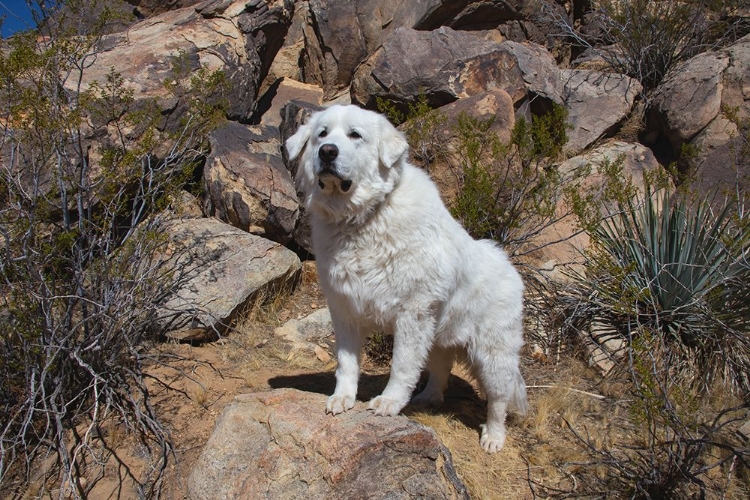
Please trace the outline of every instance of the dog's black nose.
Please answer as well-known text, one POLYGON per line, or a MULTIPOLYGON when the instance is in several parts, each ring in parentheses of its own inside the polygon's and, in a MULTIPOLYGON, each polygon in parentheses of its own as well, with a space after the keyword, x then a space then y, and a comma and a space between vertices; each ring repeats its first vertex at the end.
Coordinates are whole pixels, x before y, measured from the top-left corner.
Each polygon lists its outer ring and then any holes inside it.
POLYGON ((329 163, 336 159, 339 151, 336 145, 332 144, 325 144, 320 147, 319 152, 319 158, 324 162, 329 163))

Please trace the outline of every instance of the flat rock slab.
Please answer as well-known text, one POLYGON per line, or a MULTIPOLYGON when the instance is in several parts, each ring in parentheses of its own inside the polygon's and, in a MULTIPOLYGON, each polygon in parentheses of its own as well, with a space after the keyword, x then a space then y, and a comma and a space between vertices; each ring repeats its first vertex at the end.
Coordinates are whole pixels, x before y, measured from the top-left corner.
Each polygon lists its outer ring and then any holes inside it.
POLYGON ((578 154, 601 138, 614 132, 630 113, 637 98, 643 89, 639 82, 624 75, 604 73, 586 70, 563 70, 560 75, 564 83, 564 102, 569 112, 568 121, 572 128, 568 132, 568 141, 565 148, 568 153, 578 154))
POLYGON ((380 417, 358 407, 337 417, 325 414, 325 396, 292 389, 277 389, 267 392, 241 395, 226 407, 189 478, 188 497, 192 500, 213 499, 332 499, 336 498, 401 499, 423 498, 438 499, 468 498, 465 487, 455 474, 449 452, 437 439, 432 430, 403 416, 380 417))

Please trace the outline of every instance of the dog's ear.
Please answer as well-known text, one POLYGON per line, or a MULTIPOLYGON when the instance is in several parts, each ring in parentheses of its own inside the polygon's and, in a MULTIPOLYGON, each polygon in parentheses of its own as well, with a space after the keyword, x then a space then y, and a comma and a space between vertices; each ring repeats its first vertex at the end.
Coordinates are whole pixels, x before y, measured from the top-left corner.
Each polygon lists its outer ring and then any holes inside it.
POLYGON ((385 117, 381 117, 383 123, 381 125, 381 136, 379 146, 379 154, 381 162, 388 168, 392 167, 408 152, 408 144, 404 135, 393 126, 385 117))
POLYGON ((296 159, 305 147, 312 133, 312 128, 309 121, 307 124, 300 126, 294 134, 286 140, 285 145, 289 160, 293 160, 296 159))

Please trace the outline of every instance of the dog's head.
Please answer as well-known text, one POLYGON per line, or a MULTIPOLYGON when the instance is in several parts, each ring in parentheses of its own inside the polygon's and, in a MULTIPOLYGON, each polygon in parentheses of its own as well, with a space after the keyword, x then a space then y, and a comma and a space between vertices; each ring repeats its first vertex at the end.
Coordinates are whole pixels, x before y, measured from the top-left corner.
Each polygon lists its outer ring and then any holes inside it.
POLYGON ((361 219, 385 199, 398 183, 408 148, 405 138, 383 115, 351 105, 343 106, 336 105, 312 115, 307 123, 285 142, 289 159, 300 157, 300 167, 297 174, 299 187, 305 194, 305 204, 312 210, 327 218, 339 221, 361 219))

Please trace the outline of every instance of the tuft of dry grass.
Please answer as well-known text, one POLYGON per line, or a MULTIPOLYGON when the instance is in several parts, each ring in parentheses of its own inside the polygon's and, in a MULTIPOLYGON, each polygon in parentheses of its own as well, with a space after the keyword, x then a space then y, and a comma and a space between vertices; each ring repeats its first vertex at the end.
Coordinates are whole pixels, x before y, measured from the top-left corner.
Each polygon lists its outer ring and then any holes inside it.
POLYGON ((410 418, 433 429, 443 444, 451 451, 454 467, 466 486, 472 499, 519 498, 518 491, 527 490, 526 479, 526 466, 521 456, 522 445, 510 429, 507 440, 501 452, 496 454, 486 454, 480 446, 478 430, 467 426, 454 414, 424 412, 420 411, 409 415, 410 418))

